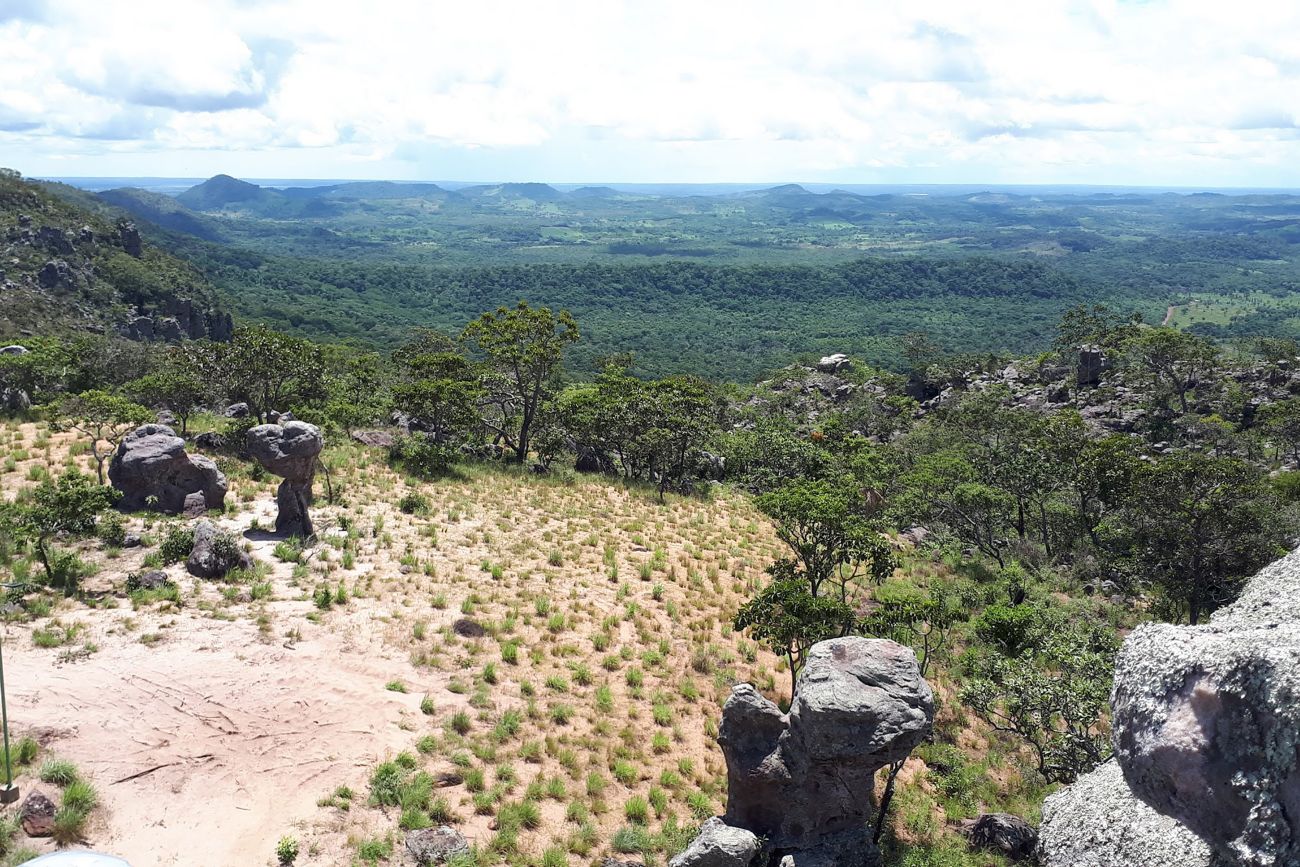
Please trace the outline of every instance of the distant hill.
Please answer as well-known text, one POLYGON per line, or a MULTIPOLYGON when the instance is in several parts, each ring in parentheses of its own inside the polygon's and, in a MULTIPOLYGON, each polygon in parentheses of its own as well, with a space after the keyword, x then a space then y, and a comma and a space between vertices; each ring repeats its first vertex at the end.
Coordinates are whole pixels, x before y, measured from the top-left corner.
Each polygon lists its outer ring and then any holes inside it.
POLYGON ((219 174, 179 194, 175 199, 186 207, 197 210, 217 210, 229 205, 257 201, 269 196, 280 196, 277 192, 263 189, 258 185, 243 181, 224 174, 219 174))
POLYGON ((137 339, 227 338, 232 326, 230 314, 221 309, 215 291, 199 271, 188 262, 146 243, 129 215, 89 193, 59 184, 28 181, 10 169, 0 169, 0 298, 0 338, 74 331, 97 333, 115 331, 137 339))

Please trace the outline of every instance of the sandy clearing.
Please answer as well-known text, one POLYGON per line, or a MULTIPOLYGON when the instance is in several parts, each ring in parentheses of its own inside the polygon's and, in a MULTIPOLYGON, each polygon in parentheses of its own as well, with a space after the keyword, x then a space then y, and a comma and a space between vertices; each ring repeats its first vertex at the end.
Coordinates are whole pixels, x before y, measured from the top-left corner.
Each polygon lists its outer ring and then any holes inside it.
POLYGON ((410 666, 341 650, 338 637, 329 633, 292 647, 260 644, 255 630, 245 623, 216 623, 175 636, 155 648, 129 643, 81 662, 59 665, 51 653, 12 645, 6 648, 10 712, 17 728, 44 727, 63 733, 48 745, 51 752, 73 760, 97 780, 105 810, 92 832, 92 844, 141 865, 221 866, 268 863, 275 840, 295 822, 312 816, 317 798, 382 758, 409 745, 410 735, 397 726, 405 714, 418 713, 419 695, 386 692, 383 684, 410 666), (223 635, 224 648, 211 645, 217 631, 238 631, 243 635, 223 635))

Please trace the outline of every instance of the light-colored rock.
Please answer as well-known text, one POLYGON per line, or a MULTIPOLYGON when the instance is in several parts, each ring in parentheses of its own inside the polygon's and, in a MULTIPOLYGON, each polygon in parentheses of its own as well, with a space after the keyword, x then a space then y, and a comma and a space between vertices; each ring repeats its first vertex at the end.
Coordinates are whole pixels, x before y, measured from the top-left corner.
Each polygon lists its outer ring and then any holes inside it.
POLYGON ((790 856, 794 865, 837 864, 842 867, 876 864, 878 854, 868 830, 873 813, 874 776, 880 768, 904 757, 930 732, 934 710, 933 696, 910 649, 886 640, 851 637, 820 642, 810 650, 788 716, 748 684, 737 685, 725 706, 718 739, 728 766, 728 802, 724 819, 728 825, 749 830, 764 839, 774 858, 790 856))
POLYGON ((1135 797, 1125 784, 1119 766, 1114 762, 1108 762, 1068 787, 1048 797, 1043 806, 1043 818, 1039 828, 1039 858, 1043 867, 1210 867, 1214 863, 1207 844, 1172 818, 1159 813, 1135 797))
POLYGON ((761 848, 757 837, 749 831, 731 826, 718 817, 709 818, 701 827, 700 833, 687 849, 670 861, 668 867, 748 867, 761 848))
POLYGON ((441 826, 434 828, 427 828, 408 832, 405 839, 405 848, 416 864, 425 867, 442 864, 455 855, 464 854, 470 850, 466 839, 460 832, 449 826, 441 826))
POLYGON ((186 568, 189 573, 198 577, 211 579, 220 578, 237 568, 251 568, 252 561, 248 554, 239 547, 237 540, 227 534, 221 532, 206 519, 195 523, 193 547, 186 561, 186 568))
POLYGON ((1290 867, 1300 863, 1300 625, 1300 554, 1298 550, 1263 570, 1248 583, 1241 598, 1201 626, 1143 625, 1130 634, 1118 656, 1111 705, 1116 760, 1049 800, 1040 834, 1040 851, 1048 867, 1135 864, 1205 865, 1213 859, 1240 867, 1290 867), (1163 847, 1182 860, 1157 860, 1163 847))

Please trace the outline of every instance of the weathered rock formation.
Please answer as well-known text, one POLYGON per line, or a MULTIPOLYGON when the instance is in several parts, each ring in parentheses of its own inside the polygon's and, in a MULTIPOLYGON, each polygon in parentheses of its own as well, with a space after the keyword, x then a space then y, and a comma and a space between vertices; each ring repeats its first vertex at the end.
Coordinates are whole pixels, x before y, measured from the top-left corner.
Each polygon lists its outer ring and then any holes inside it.
POLYGON ((276 533, 306 537, 312 535, 313 529, 308 509, 312 499, 312 486, 319 453, 323 447, 323 440, 320 430, 316 426, 298 421, 291 421, 282 426, 270 424, 253 427, 247 433, 246 444, 248 453, 267 470, 284 478, 277 492, 277 508, 276 533))
MULTIPOLYGON (((736 686, 724 708, 719 738, 728 767, 728 801, 726 813, 711 833, 716 838, 725 828, 763 840, 764 862, 789 867, 865 867, 878 863, 878 853, 871 840, 870 822, 874 811, 874 780, 877 770, 908 755, 930 731, 934 712, 933 696, 910 649, 886 640, 851 637, 820 642, 811 649, 788 715, 746 683, 736 686)), ((672 862, 672 867, 745 867, 759 850, 720 860, 721 855, 703 860, 702 848, 694 845, 672 862)))
POLYGON ((108 473, 110 483, 124 494, 118 508, 129 510, 152 508, 171 514, 183 512, 194 514, 222 508, 227 488, 226 479, 211 459, 200 455, 191 456, 186 453, 184 440, 176 435, 172 428, 159 424, 146 424, 127 435, 119 445, 110 462, 108 473))
POLYGON ((1201 626, 1143 625, 1128 638, 1118 656, 1112 707, 1116 759, 1046 802, 1039 849, 1047 867, 1140 865, 1278 867, 1300 864, 1300 554, 1297 550, 1253 577, 1240 599, 1201 626))

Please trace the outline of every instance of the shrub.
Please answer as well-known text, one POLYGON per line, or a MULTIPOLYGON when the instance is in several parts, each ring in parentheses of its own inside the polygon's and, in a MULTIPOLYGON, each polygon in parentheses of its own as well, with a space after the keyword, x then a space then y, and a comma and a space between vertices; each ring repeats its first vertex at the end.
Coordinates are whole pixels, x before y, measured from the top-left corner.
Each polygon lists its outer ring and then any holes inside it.
POLYGON ((416 434, 399 438, 390 450, 390 462, 402 465, 408 472, 425 477, 437 477, 446 475, 454 464, 458 456, 457 449, 450 444, 438 443, 426 436, 416 434))
POLYGON ((1018 656, 1032 645, 1038 616, 1034 609, 1026 606, 1011 607, 1000 605, 994 605, 988 607, 975 622, 975 631, 978 636, 993 645, 1000 651, 1009 656, 1018 656))
POLYGON ((121 547, 124 543, 126 534, 125 525, 125 520, 120 513, 113 511, 107 511, 100 516, 96 524, 96 537, 105 545, 111 547, 121 547))
POLYGON ((417 492, 412 491, 403 496, 399 501, 398 506, 403 513, 419 516, 427 516, 431 511, 430 503, 427 497, 417 492))
POLYGON ((285 836, 278 841, 275 852, 278 863, 286 867, 293 864, 297 858, 299 853, 299 844, 293 837, 285 836))
POLYGON ((173 526, 167 533, 159 548, 159 553, 164 564, 169 564, 179 562, 187 558, 193 548, 194 540, 194 534, 192 529, 182 526, 173 526))

